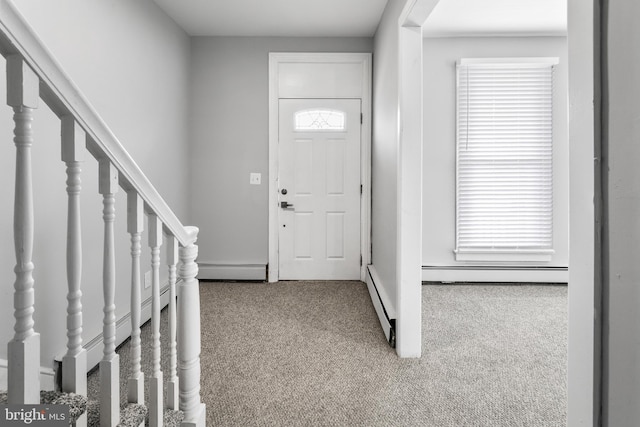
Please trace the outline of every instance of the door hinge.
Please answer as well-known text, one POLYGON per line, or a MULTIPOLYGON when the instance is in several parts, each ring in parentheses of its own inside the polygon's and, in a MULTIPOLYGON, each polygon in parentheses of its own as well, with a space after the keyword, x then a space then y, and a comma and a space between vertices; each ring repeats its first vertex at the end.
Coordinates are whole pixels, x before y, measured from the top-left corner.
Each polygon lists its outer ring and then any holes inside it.
POLYGON ((361 183, 360 188, 360 193, 362 196, 363 192, 363 186, 361 183))
POLYGON ((363 113, 361 113, 361 124, 363 124, 363 113))
POLYGON ((363 260, 362 255, 360 255, 360 266, 362 266, 363 260))

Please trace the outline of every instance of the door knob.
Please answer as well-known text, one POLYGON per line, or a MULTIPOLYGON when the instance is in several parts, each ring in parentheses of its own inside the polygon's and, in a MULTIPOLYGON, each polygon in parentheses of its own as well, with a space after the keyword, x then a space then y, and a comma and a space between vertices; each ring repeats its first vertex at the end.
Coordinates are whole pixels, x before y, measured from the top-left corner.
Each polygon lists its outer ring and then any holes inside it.
POLYGON ((280 202, 280 207, 283 209, 285 209, 293 207, 293 204, 291 204, 285 201, 281 201, 283 202, 280 202))

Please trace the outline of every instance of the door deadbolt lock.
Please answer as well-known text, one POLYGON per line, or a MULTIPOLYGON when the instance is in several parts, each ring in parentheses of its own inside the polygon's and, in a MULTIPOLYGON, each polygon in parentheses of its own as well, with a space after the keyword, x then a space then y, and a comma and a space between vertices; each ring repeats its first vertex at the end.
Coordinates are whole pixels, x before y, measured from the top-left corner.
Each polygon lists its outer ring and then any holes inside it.
POLYGON ((285 201, 281 201, 283 202, 280 202, 280 207, 283 209, 285 209, 293 207, 293 204, 291 204, 285 201))
POLYGON ((282 195, 286 195, 288 193, 287 189, 282 189, 281 192, 282 195))

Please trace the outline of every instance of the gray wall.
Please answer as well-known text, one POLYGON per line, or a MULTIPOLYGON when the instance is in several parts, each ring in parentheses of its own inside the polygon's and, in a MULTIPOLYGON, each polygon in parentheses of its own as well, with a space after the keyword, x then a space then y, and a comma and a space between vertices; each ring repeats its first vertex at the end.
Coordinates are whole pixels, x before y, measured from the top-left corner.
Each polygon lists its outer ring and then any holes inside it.
POLYGON ((191 221, 200 227, 199 260, 201 264, 223 265, 268 264, 268 84, 268 52, 372 52, 372 38, 289 38, 249 37, 197 37, 192 39, 191 114, 192 139, 190 189, 193 196, 191 200, 191 221), (249 185, 250 172, 262 173, 262 185, 249 185))
POLYGON ((603 106, 608 117, 604 131, 605 155, 605 202, 608 206, 605 210, 605 252, 604 278, 605 282, 604 371, 604 426, 637 426, 640 419, 640 406, 637 401, 640 394, 640 308, 640 265, 638 261, 640 252, 640 130, 638 118, 640 114, 640 80, 637 73, 640 68, 640 31, 637 23, 640 18, 640 4, 635 0, 609 1, 608 40, 605 45, 608 50, 608 60, 604 62, 608 76, 608 90, 604 91, 605 101, 603 106))
POLYGON ((455 64, 460 58, 531 57, 559 57, 559 64, 555 67, 554 78, 554 245, 555 252, 550 262, 539 264, 543 266, 568 266, 568 151, 567 72, 568 68, 566 37, 458 37, 454 38, 424 38, 424 106, 423 221, 423 266, 455 266, 475 263, 457 262, 454 257, 455 241, 455 221, 456 97, 456 77, 455 64))
POLYGON ((398 121, 398 96, 399 92, 398 79, 399 67, 398 46, 399 40, 398 19, 407 0, 389 0, 375 37, 373 95, 372 178, 372 262, 381 280, 381 284, 395 309, 397 305, 397 195, 398 121))
MULTIPOLYGON (((17 6, 45 44, 111 128, 182 221, 187 219, 188 124, 187 119, 190 44, 188 36, 152 2, 87 2, 83 0, 61 0, 54 2, 43 0, 16 0, 17 6)), ((65 167, 60 160, 60 123, 42 103, 36 114, 35 141, 33 148, 36 229, 34 250, 36 302, 35 327, 41 334, 42 349, 41 366, 52 367, 53 356, 65 350, 66 281, 65 262, 66 216, 65 167)), ((102 333, 102 203, 97 191, 97 165, 87 152, 83 173, 82 213, 84 254, 83 269, 84 343, 102 333)), ((0 198, 5 202, 0 211, 0 269, 5 284, 0 289, 0 358, 6 358, 6 342, 11 339, 13 322, 12 295, 14 257, 12 232, 13 178, 15 150, 11 141, 12 129, 10 108, 0 110, 0 134, 4 135, 4 144, 0 145, 0 178, 6 185, 0 186, 0 198)), ((118 320, 129 312, 130 278, 129 238, 126 232, 126 196, 121 190, 116 200, 116 230, 117 272, 116 311, 118 320)), ((146 232, 143 238, 143 272, 150 269, 146 232)), ((0 85, 0 98, 5 98, 5 83, 0 85)), ((4 61, 2 61, 0 81, 4 82, 4 61)), ((150 297, 150 290, 146 290, 142 298, 150 297)))

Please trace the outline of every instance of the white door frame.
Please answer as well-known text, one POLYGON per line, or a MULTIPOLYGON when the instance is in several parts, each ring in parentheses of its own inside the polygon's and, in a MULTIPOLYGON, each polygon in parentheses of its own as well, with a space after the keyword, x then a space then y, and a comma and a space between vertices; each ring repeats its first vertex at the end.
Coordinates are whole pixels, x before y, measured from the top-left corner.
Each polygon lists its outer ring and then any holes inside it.
MULTIPOLYGON (((371 261, 370 241, 371 229, 371 118, 372 92, 372 57, 370 53, 269 53, 269 194, 268 201, 269 205, 268 236, 269 248, 268 281, 275 282, 279 281, 278 229, 278 201, 277 197, 279 120, 278 111, 278 102, 281 96, 280 92, 279 75, 280 65, 285 63, 348 64, 357 64, 361 66, 362 73, 360 97, 362 104, 363 121, 361 131, 361 183, 363 187, 361 202, 361 239, 360 245, 362 260, 362 264, 360 269, 361 281, 365 280, 366 267, 371 261)), ((333 92, 329 95, 310 96, 306 95, 298 98, 355 98, 352 94, 342 96, 333 92)))
MULTIPOLYGON (((569 99, 570 187, 570 202, 569 223, 570 231, 568 305, 568 379, 567 426, 592 426, 598 422, 600 401, 599 376, 601 372, 598 338, 601 316, 596 311, 600 283, 594 272, 600 267, 596 261, 594 187, 595 136, 594 131, 594 35, 598 35, 594 25, 594 0, 568 0, 569 99)), ((422 41, 417 33, 439 0, 408 0, 399 21, 400 53, 400 114, 401 120, 399 161, 403 162, 399 184, 400 204, 410 203, 411 197, 418 197, 419 186, 414 183, 419 180, 422 167, 405 149, 413 150, 423 117, 416 117, 415 111, 421 104, 414 93, 422 93, 422 75, 416 72, 416 63, 422 64, 422 41)), ((398 353, 404 352, 408 357, 419 353, 419 323, 418 304, 411 300, 421 295, 415 291, 415 272, 419 265, 415 260, 416 241, 407 234, 415 223, 415 217, 406 212, 400 215, 398 234, 398 279, 397 335, 398 353)))

